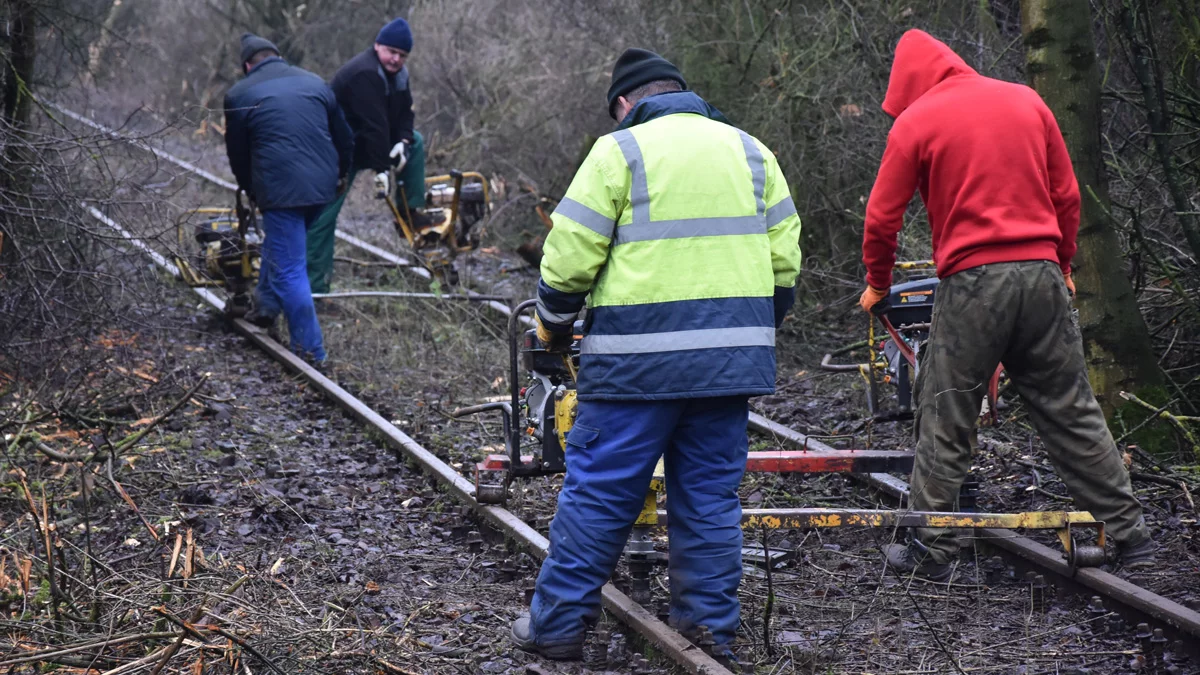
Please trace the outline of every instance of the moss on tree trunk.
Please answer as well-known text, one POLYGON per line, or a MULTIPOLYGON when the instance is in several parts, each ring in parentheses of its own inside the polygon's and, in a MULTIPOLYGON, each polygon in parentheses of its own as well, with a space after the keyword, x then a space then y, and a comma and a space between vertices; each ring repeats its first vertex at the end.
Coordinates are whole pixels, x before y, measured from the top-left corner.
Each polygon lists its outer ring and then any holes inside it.
MULTIPOLYGON (((1076 301, 1091 384, 1111 424, 1123 416, 1125 425, 1146 414, 1120 398, 1120 391, 1141 392, 1157 405, 1166 401, 1162 375, 1151 346, 1149 332, 1126 274, 1121 244, 1111 219, 1100 134, 1100 82, 1088 0, 1021 0, 1021 8, 1028 80, 1054 113, 1067 144, 1083 198, 1074 277, 1078 291, 1076 301)), ((1169 450, 1163 438, 1151 431, 1135 439, 1155 453, 1169 450)))

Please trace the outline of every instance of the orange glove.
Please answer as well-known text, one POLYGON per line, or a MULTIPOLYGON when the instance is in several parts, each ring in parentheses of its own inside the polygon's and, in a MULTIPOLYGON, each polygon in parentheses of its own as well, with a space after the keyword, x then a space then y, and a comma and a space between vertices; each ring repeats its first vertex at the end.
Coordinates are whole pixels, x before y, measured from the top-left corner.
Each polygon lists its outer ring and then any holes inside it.
POLYGON ((883 300, 888 296, 890 289, 885 289, 881 290, 868 286, 864 291, 860 297, 859 304, 862 309, 869 313, 871 308, 883 300))
POLYGON ((1064 275, 1064 280, 1071 297, 1074 298, 1076 295, 1076 289, 1075 285, 1073 281, 1071 272, 1065 272, 1064 275))

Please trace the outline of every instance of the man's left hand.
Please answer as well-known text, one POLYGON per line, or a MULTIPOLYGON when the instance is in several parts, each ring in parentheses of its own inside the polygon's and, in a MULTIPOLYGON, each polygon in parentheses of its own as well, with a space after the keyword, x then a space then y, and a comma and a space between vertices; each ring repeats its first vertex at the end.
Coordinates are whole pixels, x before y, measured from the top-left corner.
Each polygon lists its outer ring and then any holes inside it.
POLYGON ((1072 278, 1072 274, 1069 272, 1064 273, 1064 281, 1071 297, 1074 298, 1076 295, 1076 288, 1072 278))
POLYGON ((888 296, 890 289, 877 289, 868 285, 860 297, 859 304, 864 311, 870 313, 873 307, 883 300, 888 296))

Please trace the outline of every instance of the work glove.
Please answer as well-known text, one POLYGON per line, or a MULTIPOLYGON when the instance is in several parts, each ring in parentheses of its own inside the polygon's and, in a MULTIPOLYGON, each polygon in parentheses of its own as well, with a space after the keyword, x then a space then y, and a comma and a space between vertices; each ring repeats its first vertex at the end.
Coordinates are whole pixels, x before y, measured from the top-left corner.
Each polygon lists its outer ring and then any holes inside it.
POLYGON ((546 328, 541 319, 540 316, 536 316, 536 334, 539 341, 546 345, 548 351, 565 351, 569 348, 573 338, 570 333, 563 334, 555 333, 546 328))
POLYGON ((403 170, 408 160, 408 144, 402 141, 395 144, 388 155, 394 162, 397 171, 403 170))
POLYGON ((383 199, 387 197, 389 193, 389 180, 388 173, 385 171, 377 173, 374 179, 374 185, 376 192, 376 197, 379 199, 383 199))
POLYGON ((1076 288, 1072 278, 1072 275, 1069 271, 1064 273, 1064 281, 1071 297, 1074 298, 1076 295, 1076 288))
POLYGON ((870 313, 872 308, 887 297, 890 289, 877 289, 868 285, 860 297, 859 304, 864 311, 870 313))

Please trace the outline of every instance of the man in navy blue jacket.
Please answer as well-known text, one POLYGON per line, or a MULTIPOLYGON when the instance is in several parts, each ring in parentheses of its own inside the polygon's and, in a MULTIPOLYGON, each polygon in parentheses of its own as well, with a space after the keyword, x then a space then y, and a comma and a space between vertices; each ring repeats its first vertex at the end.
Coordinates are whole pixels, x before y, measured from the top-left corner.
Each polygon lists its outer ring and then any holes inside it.
POLYGON ((331 89, 320 77, 285 62, 272 42, 248 32, 241 37, 240 62, 247 76, 228 91, 224 100, 227 154, 239 188, 247 193, 263 213, 264 239, 260 275, 251 320, 269 326, 282 311, 288 322, 292 350, 316 365, 327 359, 306 270, 306 230, 337 195, 339 179, 347 175, 353 155, 353 136, 331 89))

